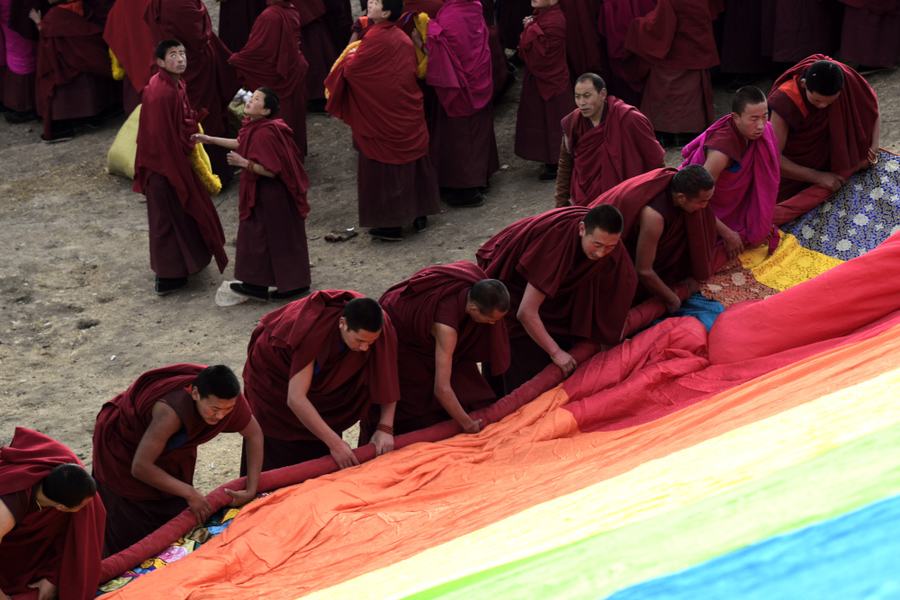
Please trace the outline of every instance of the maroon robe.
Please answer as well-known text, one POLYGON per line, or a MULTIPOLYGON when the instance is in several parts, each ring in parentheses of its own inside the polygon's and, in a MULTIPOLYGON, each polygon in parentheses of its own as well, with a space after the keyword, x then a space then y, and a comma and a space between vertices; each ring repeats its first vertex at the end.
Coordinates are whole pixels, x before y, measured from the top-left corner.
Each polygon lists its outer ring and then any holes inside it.
POLYGON ((494 84, 492 99, 494 101, 507 89, 509 74, 507 59, 500 41, 499 30, 494 18, 495 8, 493 0, 481 0, 483 16, 488 27, 489 36, 488 41, 491 58, 492 77, 494 84))
POLYGON ((358 180, 360 226, 366 227, 395 227, 410 223, 417 217, 441 212, 435 169, 428 157, 429 137, 423 110, 423 95, 417 81, 417 65, 414 47, 411 40, 388 20, 367 27, 356 51, 335 67, 325 82, 331 94, 326 107, 329 113, 345 122, 352 129, 354 142, 359 147, 358 180))
POLYGON ((515 50, 518 46, 521 35, 523 31, 523 19, 534 11, 529 0, 500 0, 497 18, 497 23, 499 31, 499 39, 504 48, 515 50))
POLYGON ((606 50, 609 62, 609 77, 606 81, 609 91, 626 102, 639 107, 645 85, 646 69, 640 58, 632 54, 624 47, 630 25, 635 18, 644 16, 657 6, 657 0, 605 0, 601 4, 601 11, 597 24, 600 35, 605 38, 606 50))
MULTIPOLYGON (((224 250, 224 233, 217 213, 207 191, 191 167, 189 155, 194 145, 190 136, 198 131, 196 112, 192 112, 182 80, 176 84, 169 73, 162 71, 153 76, 143 92, 143 101, 137 139, 134 191, 147 195, 150 220, 150 241, 151 265, 159 277, 183 277, 193 273, 181 271, 177 263, 175 273, 167 272, 169 260, 157 260, 157 253, 160 257, 179 256, 185 236, 194 238, 193 231, 185 230, 169 234, 165 225, 167 215, 178 212, 178 205, 172 202, 171 196, 175 196, 183 211, 195 224, 198 233, 209 253, 215 256, 219 271, 223 272, 228 260, 224 250), (163 177, 164 181, 150 182, 153 174, 163 177), (155 209, 162 212, 160 219, 153 218, 155 209), (164 204, 158 198, 162 193, 167 197, 164 204)), ((187 252, 183 262, 190 266, 195 263, 187 255, 196 256, 196 252, 187 252)), ((176 214, 169 220, 184 221, 184 216, 176 214)), ((208 256, 200 268, 210 261, 208 256)))
POLYGON ((770 26, 763 9, 764 0, 724 0, 725 9, 722 15, 722 37, 720 53, 721 67, 722 71, 727 73, 754 74, 764 73, 772 70, 771 52, 763 53, 762 46, 763 30, 770 26))
POLYGON ((501 280, 508 288, 511 298, 511 307, 505 318, 509 331, 512 367, 504 376, 506 393, 510 392, 550 363, 550 357, 532 341, 516 316, 526 288, 529 283, 546 297, 539 309, 539 315, 548 333, 558 342, 569 343, 586 339, 598 344, 616 345, 619 341, 637 283, 637 276, 632 263, 621 243, 610 253, 597 261, 590 260, 583 252, 577 226, 589 210, 583 206, 557 209, 518 221, 502 230, 485 243, 476 253, 478 264, 489 277, 501 280), (527 366, 513 370, 519 363, 527 366))
MULTIPOLYGON (((768 98, 769 108, 780 116, 789 126, 788 138, 782 151, 783 155, 799 165, 825 172, 854 172, 867 155, 872 139, 872 133, 878 114, 877 96, 865 79, 849 67, 838 63, 844 72, 844 86, 837 100, 824 109, 818 109, 809 102, 805 92, 800 88, 799 83, 808 67, 818 60, 829 60, 825 55, 812 55, 788 70, 777 79, 768 98)), ((788 201, 812 186, 808 183, 792 180, 782 176, 778 199, 779 203, 788 201)))
POLYGON ((59 600, 90 600, 96 595, 100 574, 100 564, 106 514, 102 501, 97 497, 76 513, 66 513, 47 507, 38 510, 34 502, 35 489, 54 467, 63 464, 81 464, 80 460, 65 446, 40 433, 17 426, 10 446, 0 448, 0 497, 13 494, 24 495, 24 503, 28 508, 24 517, 17 521, 16 528, 5 535, 0 546, 0 590, 9 595, 35 593, 26 585, 44 578, 59 587, 59 600))
POLYGON ((842 16, 840 3, 835 1, 809 0, 762 0, 762 21, 764 25, 761 31, 760 39, 761 51, 764 56, 771 57, 774 62, 796 62, 811 54, 832 54, 838 47, 839 24, 842 16))
POLYGON ((300 152, 293 140, 291 129, 281 120, 263 118, 252 120, 247 118, 238 136, 237 154, 258 163, 268 171, 275 174, 275 178, 263 177, 246 170, 241 174, 240 189, 240 222, 237 241, 235 275, 239 280, 256 285, 275 285, 279 291, 285 292, 308 287, 311 282, 307 241, 304 221, 309 212, 307 193, 310 181, 301 161, 300 152))
POLYGON ((251 31, 257 18, 267 7, 267 0, 230 0, 219 3, 219 21, 218 36, 228 49, 235 53, 242 50, 250 37, 251 31))
POLYGON ((647 118, 634 107, 612 96, 607 96, 601 122, 597 127, 577 109, 562 120, 562 128, 568 142, 568 148, 574 159, 570 192, 574 205, 587 206, 601 194, 626 180, 659 167, 663 163, 665 151, 656 139, 652 126, 647 118))
POLYGON ((331 68, 343 49, 345 44, 337 45, 325 21, 326 7, 322 0, 305 0, 294 4, 300 14, 302 50, 309 66, 306 76, 307 100, 325 99, 325 81, 331 68))
MULTIPOLYGON (((716 255, 715 245, 716 241, 715 217, 710 206, 690 214, 674 204, 669 186, 678 169, 662 168, 631 178, 598 197, 589 207, 607 204, 615 207, 623 214, 624 222, 622 239, 630 257, 635 260, 641 210, 653 201, 660 202, 655 207, 667 220, 664 231, 658 243, 653 269, 664 283, 670 287, 690 276, 701 281, 711 276, 715 267, 716 255)), ((650 293, 640 285, 635 298, 635 304, 645 299, 650 293)))
MULTIPOLYGON (((466 296, 474 284, 489 277, 472 262, 463 261, 441 266, 428 267, 419 271, 410 278, 389 288, 379 301, 395 325, 398 343, 400 394, 393 425, 396 435, 413 431, 447 420, 448 415, 434 395, 436 342, 431 332, 434 322, 451 326, 458 334, 453 354, 451 386, 464 410, 471 413, 496 401, 496 396, 479 370, 477 363, 490 363, 492 375, 499 375, 507 369, 509 362, 509 346, 505 320, 492 325, 475 323, 466 314, 466 296)), ((360 446, 368 442, 379 420, 380 412, 373 407, 361 424, 360 446)))
MULTIPOLYGON (((93 116, 121 99, 120 87, 114 84, 107 44, 102 39, 107 10, 106 5, 98 5, 105 10, 92 20, 60 7, 52 7, 43 18, 41 25, 36 72, 36 102, 38 113, 44 117, 44 139, 51 139, 51 124, 53 119, 74 118, 93 116), (68 84, 77 84, 68 90, 73 93, 67 96, 57 93, 68 84), (54 99, 67 101, 59 102, 54 99)), ((90 14, 85 6, 85 15, 90 14)))
MULTIPOLYGON (((143 18, 150 28, 155 45, 164 39, 176 39, 184 44, 188 58, 187 68, 183 76, 190 99, 190 104, 198 110, 207 110, 209 115, 201 121, 206 135, 231 138, 228 105, 240 88, 235 69, 228 62, 231 53, 213 31, 209 15, 201 0, 150 0, 143 18)), ((212 145, 206 148, 215 174, 219 176, 223 185, 227 185, 234 173, 234 168, 227 164, 227 149, 212 145)))
POLYGON ((526 65, 516 123, 515 154, 522 158, 550 164, 558 163, 562 133, 559 123, 571 110, 572 88, 566 61, 566 19, 559 4, 534 11, 534 21, 523 31, 518 49, 519 55, 526 65))
MULTIPOLYGON (((36 78, 35 73, 38 49, 37 44, 39 33, 33 22, 28 18, 28 14, 31 9, 38 9, 42 14, 46 14, 49 6, 45 0, 19 0, 10 3, 8 21, 3 24, 16 34, 27 40, 31 50, 25 55, 36 64, 30 69, 20 69, 24 72, 16 72, 9 65, 0 67, 0 103, 12 110, 18 112, 26 112, 36 109, 35 92, 36 78)), ((7 57, 7 63, 11 62, 7 57)))
POLYGON ((566 39, 566 52, 572 80, 583 74, 592 72, 599 75, 605 79, 609 77, 609 65, 604 41, 601 37, 597 25, 603 3, 590 0, 563 0, 560 5, 565 15, 567 28, 566 39))
POLYGON ((187 501, 144 482, 132 476, 132 466, 137 449, 153 418, 152 411, 157 402, 164 402, 172 408, 182 422, 182 429, 168 440, 155 465, 179 481, 192 485, 198 446, 211 440, 219 434, 243 431, 251 422, 251 411, 243 395, 238 396, 234 409, 214 425, 207 424, 200 416, 189 390, 197 376, 206 366, 189 364, 178 364, 145 372, 125 391, 103 405, 98 415, 93 437, 93 475, 100 484, 100 493, 108 503, 108 524, 105 549, 110 554, 123 550, 164 524, 187 507, 187 501), (150 522, 134 523, 134 516, 139 515, 145 520, 149 517, 143 509, 158 504, 168 507, 161 514, 153 515, 150 522))
POLYGON ((229 61, 237 70, 239 82, 245 88, 253 92, 260 87, 270 88, 278 97, 280 102, 278 114, 274 115, 283 120, 292 131, 302 160, 307 154, 306 115, 306 85, 305 81, 308 65, 300 49, 300 23, 299 12, 290 3, 276 2, 267 8, 254 23, 249 40, 241 51, 232 55, 229 61))
POLYGON ((104 40, 109 46, 122 66, 135 92, 140 94, 152 75, 151 70, 155 63, 155 49, 153 36, 148 25, 142 20, 150 0, 118 0, 111 10, 106 23, 103 36, 104 40))
POLYGON ((633 20, 629 27, 624 47, 645 61, 650 70, 640 109, 648 118, 656 130, 674 133, 688 133, 704 131, 714 120, 713 98, 709 69, 720 63, 712 30, 712 22, 721 10, 721 6, 714 0, 660 0, 656 8, 644 16, 633 20), (697 98, 698 89, 702 90, 702 97, 697 98))
MULTIPOLYGON (((243 374, 247 398, 266 438, 281 442, 316 442, 316 436, 306 429, 287 404, 289 380, 309 364, 315 362, 315 370, 307 397, 327 424, 338 434, 358 421, 368 410, 371 404, 389 404, 397 401, 400 396, 397 372, 397 338, 389 316, 385 314, 381 336, 364 352, 351 351, 342 345, 338 324, 345 306, 350 300, 363 296, 353 291, 324 290, 289 304, 264 316, 252 335, 243 374)), ((284 464, 278 457, 265 456, 266 464, 284 464)), ((328 454, 327 446, 319 455, 328 454)), ((272 446, 267 444, 267 454, 272 446)))
POLYGON ((842 23, 841 42, 839 54, 844 59, 871 67, 894 67, 900 58, 900 0, 841 0, 846 6, 842 23))

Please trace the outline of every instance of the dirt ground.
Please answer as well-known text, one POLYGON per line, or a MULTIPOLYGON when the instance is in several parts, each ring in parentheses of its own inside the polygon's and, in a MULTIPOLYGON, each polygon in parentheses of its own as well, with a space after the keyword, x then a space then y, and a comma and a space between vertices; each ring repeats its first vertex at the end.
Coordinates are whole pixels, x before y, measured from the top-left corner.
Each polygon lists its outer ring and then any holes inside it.
MULTIPOLYGON (((0 443, 7 444, 16 425, 39 430, 69 446, 90 467, 93 423, 102 404, 127 387, 143 371, 174 363, 227 364, 240 374, 249 338, 260 317, 282 304, 251 301, 233 307, 218 307, 214 301, 216 290, 224 280, 233 280, 233 262, 221 276, 213 265, 191 278, 187 289, 163 298, 153 294, 154 273, 149 269, 146 212, 143 196, 131 192, 131 181, 105 173, 107 152, 125 117, 117 117, 98 130, 79 129, 71 142, 49 145, 39 142, 40 123, 12 126, 0 119, 0 326, 0 443)), ((403 243, 380 242, 362 234, 346 243, 325 243, 324 235, 335 229, 357 226, 356 163, 349 128, 334 118, 317 114, 308 116, 309 157, 305 165, 312 181, 308 199, 312 208, 307 223, 314 289, 352 289, 376 298, 388 287, 428 265, 474 259, 476 249, 493 234, 515 220, 553 208, 554 184, 538 182, 541 165, 518 159, 513 153, 516 113, 521 86, 517 83, 496 106, 495 126, 502 168, 494 177, 484 206, 466 209, 445 208, 443 213, 429 218, 428 231, 418 234, 408 227, 403 243)), ((237 476, 241 437, 235 434, 221 436, 200 449, 194 485, 207 492, 237 476)), ((881 146, 900 152, 900 71, 876 73, 869 78, 880 98, 882 114, 881 146)), ((229 257, 233 260, 238 222, 238 184, 236 179, 214 199, 225 230, 229 257)), ((730 95, 719 85, 716 91, 716 116, 730 110, 730 95)), ((679 149, 670 149, 665 159, 670 166, 680 164, 679 149)), ((767 92, 771 80, 756 83, 767 92)))

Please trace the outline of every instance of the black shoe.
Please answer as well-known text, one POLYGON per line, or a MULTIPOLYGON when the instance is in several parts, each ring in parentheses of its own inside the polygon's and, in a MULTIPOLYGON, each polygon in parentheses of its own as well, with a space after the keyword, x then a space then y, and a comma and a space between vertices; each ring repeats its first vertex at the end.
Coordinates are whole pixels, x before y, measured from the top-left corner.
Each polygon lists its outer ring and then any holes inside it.
POLYGON ((307 101, 307 113, 326 113, 326 106, 327 100, 323 98, 319 99, 311 99, 307 101))
POLYGON ((229 286, 231 290, 239 295, 246 297, 265 301, 269 299, 268 286, 259 286, 251 284, 237 282, 233 282, 229 286))
POLYGON ((48 144, 58 143, 72 140, 74 136, 74 130, 67 124, 62 124, 58 125, 54 124, 51 127, 51 139, 46 139, 42 133, 40 137, 41 141, 48 144))
POLYGON ((414 219, 413 226, 416 232, 419 233, 423 232, 427 230, 427 216, 421 216, 414 219))
POLYGON ((368 234, 372 237, 386 241, 396 242, 404 240, 401 227, 391 227, 389 228, 373 228, 368 230, 368 234))
POLYGON ((104 122, 113 117, 123 114, 124 110, 122 104, 118 104, 107 108, 102 111, 97 115, 85 118, 80 121, 81 124, 91 129, 96 129, 102 126, 104 122))
POLYGON ((672 133, 667 132, 655 131, 655 135, 661 146, 665 149, 671 148, 676 145, 676 135, 672 133))
POLYGON ((183 288, 187 285, 188 281, 187 278, 166 278, 156 277, 155 284, 155 291, 158 296, 164 296, 183 288))
POLYGON ((28 111, 14 112, 5 115, 5 120, 11 124, 20 124, 33 121, 37 121, 39 119, 38 114, 33 110, 28 111))
POLYGON ((477 188, 462 189, 452 190, 450 194, 446 199, 447 204, 453 207, 476 207, 484 204, 485 198, 477 188))
POLYGON ((539 181, 546 182, 555 181, 557 177, 558 164, 551 164, 545 163, 545 171, 539 177, 539 181))
POLYGON ((301 295, 307 293, 310 289, 310 285, 305 287, 293 290, 284 292, 276 291, 268 295, 273 300, 283 300, 293 298, 301 295))

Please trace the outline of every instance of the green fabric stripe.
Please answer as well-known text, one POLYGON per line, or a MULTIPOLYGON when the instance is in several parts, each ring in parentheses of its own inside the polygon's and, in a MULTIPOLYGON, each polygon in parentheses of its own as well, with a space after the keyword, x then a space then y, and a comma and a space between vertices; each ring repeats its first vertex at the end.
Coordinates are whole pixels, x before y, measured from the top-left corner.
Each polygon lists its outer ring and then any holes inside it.
POLYGON ((549 551, 442 584, 407 597, 411 600, 550 599, 573 599, 596 600, 635 583, 683 569, 758 541, 848 512, 875 501, 900 493, 900 469, 896 466, 900 452, 900 428, 899 424, 850 442, 763 478, 670 512, 549 551))

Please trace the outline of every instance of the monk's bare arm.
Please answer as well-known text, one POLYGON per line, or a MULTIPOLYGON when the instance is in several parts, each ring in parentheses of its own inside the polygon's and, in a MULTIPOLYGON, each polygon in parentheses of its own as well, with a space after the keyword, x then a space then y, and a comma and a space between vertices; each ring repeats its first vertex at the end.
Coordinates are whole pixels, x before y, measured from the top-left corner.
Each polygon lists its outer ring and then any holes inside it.
POLYGON ((245 489, 236 491, 228 489, 224 491, 233 499, 228 506, 237 507, 242 506, 254 498, 258 490, 259 479, 263 463, 264 436, 257 420, 251 415, 250 423, 239 433, 244 439, 246 449, 247 475, 245 489))
POLYGON ((162 454, 169 439, 183 428, 183 424, 173 409, 164 402, 156 402, 152 410, 152 419, 137 448, 133 459, 131 473, 137 479, 165 492, 185 498, 200 525, 213 513, 211 506, 203 495, 191 485, 179 480, 166 472, 155 464, 158 458, 162 454))
POLYGON ((463 429, 465 433, 473 434, 480 432, 480 421, 473 421, 461 404, 451 386, 451 378, 453 362, 453 353, 457 344, 458 336, 456 330, 444 324, 435 322, 432 326, 431 332, 436 341, 435 354, 435 372, 434 393, 443 408, 463 429))
POLYGON ((782 178, 790 179, 809 183, 833 192, 838 190, 846 182, 843 177, 834 173, 818 171, 814 169, 802 166, 784 156, 783 152, 789 135, 789 127, 786 121, 776 112, 772 111, 770 117, 774 132, 778 140, 779 152, 779 164, 782 178))
POLYGON ((566 377, 570 375, 578 365, 575 359, 560 348, 547 331, 539 315, 539 309, 546 296, 528 282, 516 316, 517 320, 521 323, 531 338, 543 349, 549 354, 554 364, 558 366, 566 377))
POLYGON ((635 265, 640 282, 654 295, 664 301, 668 312, 673 312, 677 311, 681 303, 679 296, 661 280, 653 268, 656 256, 659 241, 662 235, 664 227, 663 217, 656 211, 649 207, 644 207, 639 214, 640 227, 636 250, 635 265))
POLYGON ((289 380, 287 404, 300 421, 311 433, 328 446, 332 456, 341 469, 359 464, 349 445, 326 423, 308 398, 307 394, 311 385, 314 371, 314 362, 311 362, 289 380))
POLYGON ((238 146, 238 142, 237 139, 214 137, 198 133, 191 136, 191 140, 196 143, 211 144, 223 147, 232 150, 236 150, 238 146))
MULTIPOLYGON (((716 217, 716 229, 718 236, 723 239, 726 252, 729 259, 733 259, 743 251, 743 243, 739 235, 724 224, 716 217)), ((705 149, 706 160, 704 166, 712 176, 715 182, 723 171, 730 167, 734 161, 731 157, 717 150, 710 148, 705 149)))

